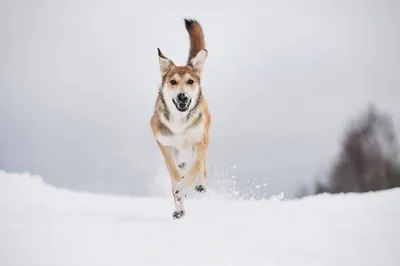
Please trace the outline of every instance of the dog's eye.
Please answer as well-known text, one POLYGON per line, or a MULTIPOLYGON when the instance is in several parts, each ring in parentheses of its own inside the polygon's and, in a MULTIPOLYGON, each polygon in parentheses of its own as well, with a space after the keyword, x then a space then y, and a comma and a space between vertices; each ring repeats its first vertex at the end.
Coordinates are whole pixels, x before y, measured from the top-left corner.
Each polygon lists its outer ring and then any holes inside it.
POLYGON ((187 82, 189 83, 187 84, 193 84, 195 82, 191 79, 190 78, 187 82))
POLYGON ((177 81, 173 79, 174 80, 172 80, 169 82, 173 85, 176 85, 177 83, 177 81))

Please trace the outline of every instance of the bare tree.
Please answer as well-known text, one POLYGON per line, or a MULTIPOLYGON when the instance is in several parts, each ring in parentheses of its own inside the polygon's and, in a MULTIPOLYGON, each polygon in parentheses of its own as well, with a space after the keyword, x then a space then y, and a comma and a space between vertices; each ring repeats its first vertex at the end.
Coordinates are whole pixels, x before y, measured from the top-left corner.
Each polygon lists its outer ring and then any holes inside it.
POLYGON ((342 149, 337 159, 333 164, 329 176, 327 184, 317 183, 314 192, 315 194, 326 192, 330 193, 353 192, 364 192, 380 190, 396 187, 400 187, 400 169, 398 157, 399 149, 391 118, 386 115, 377 111, 375 107, 369 105, 369 108, 350 124, 350 126, 346 132, 342 144, 342 149))

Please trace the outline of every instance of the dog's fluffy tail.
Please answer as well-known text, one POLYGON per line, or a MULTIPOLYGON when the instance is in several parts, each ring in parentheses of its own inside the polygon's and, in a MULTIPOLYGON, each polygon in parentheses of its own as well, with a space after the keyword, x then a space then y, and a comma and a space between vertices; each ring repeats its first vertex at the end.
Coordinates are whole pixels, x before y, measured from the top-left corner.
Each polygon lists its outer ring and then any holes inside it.
POLYGON ((184 19, 185 21, 185 25, 190 37, 190 50, 188 60, 188 64, 191 59, 197 55, 200 50, 205 49, 205 44, 203 31, 201 26, 196 20, 190 19, 184 19))

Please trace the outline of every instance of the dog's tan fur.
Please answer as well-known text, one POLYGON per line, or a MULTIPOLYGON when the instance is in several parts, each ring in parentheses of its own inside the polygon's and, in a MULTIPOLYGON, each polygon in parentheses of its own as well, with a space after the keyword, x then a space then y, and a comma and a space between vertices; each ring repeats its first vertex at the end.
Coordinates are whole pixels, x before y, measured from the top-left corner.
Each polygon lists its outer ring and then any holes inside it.
POLYGON ((201 185, 204 188, 206 177, 206 154, 209 143, 209 133, 211 118, 207 102, 203 94, 200 84, 204 63, 208 53, 205 47, 204 37, 202 28, 197 21, 185 19, 186 28, 190 37, 190 51, 186 66, 177 66, 158 49, 160 69, 162 80, 155 106, 154 113, 151 120, 151 127, 153 135, 164 158, 172 183, 172 192, 175 203, 176 209, 174 213, 174 218, 179 218, 184 215, 183 204, 183 199, 188 191, 193 184, 197 176, 199 176, 201 185), (169 95, 176 95, 177 91, 191 94, 193 99, 188 110, 184 112, 179 112, 172 106, 172 102, 169 95), (194 158, 187 167, 183 167, 181 162, 178 159, 178 155, 184 150, 189 150, 194 158), (177 83, 172 85, 172 80, 177 83))

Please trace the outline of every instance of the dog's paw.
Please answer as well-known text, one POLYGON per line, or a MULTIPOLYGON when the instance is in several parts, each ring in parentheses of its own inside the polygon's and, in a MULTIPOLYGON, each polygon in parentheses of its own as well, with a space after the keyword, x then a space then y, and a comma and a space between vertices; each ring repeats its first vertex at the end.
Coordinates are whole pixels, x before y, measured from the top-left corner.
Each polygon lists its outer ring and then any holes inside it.
POLYGON ((206 188, 202 185, 197 185, 196 187, 195 185, 195 190, 200 193, 205 193, 206 192, 206 188))
POLYGON ((182 210, 180 211, 174 211, 172 215, 173 219, 178 219, 182 218, 185 214, 186 213, 182 210))

